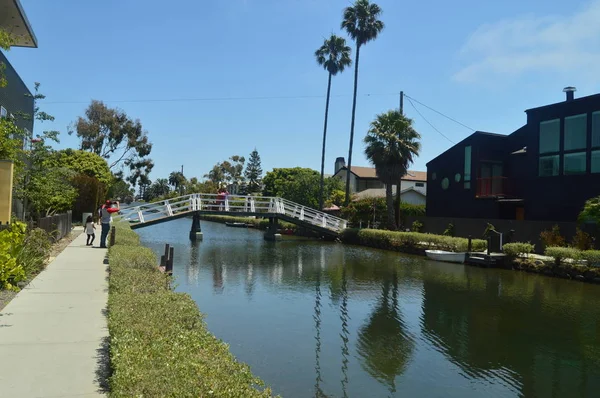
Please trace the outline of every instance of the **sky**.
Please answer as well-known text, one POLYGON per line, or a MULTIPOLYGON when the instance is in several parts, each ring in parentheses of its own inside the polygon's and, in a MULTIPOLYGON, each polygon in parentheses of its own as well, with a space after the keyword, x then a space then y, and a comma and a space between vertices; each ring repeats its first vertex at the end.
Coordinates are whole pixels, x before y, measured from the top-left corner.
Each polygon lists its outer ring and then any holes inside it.
MULTIPOLYGON (((261 156, 263 171, 278 167, 307 167, 320 170, 327 73, 315 61, 314 52, 332 32, 347 38, 354 54, 354 45, 340 28, 343 8, 351 4, 348 0, 173 0, 169 2, 150 0, 115 0, 93 1, 67 0, 20 0, 38 40, 38 48, 12 48, 6 56, 31 90, 37 81, 46 97, 40 107, 57 118, 53 123, 36 124, 34 134, 51 128, 62 132, 59 148, 79 146, 78 138, 67 134, 69 125, 82 115, 92 99, 101 100, 140 120, 153 145, 151 156, 155 163, 151 179, 163 177, 183 166, 186 177, 202 177, 217 163, 237 154, 247 157, 255 147, 261 156)), ((576 97, 600 92, 600 76, 597 72, 600 57, 600 0, 573 1, 555 0, 506 0, 499 2, 427 0, 418 2, 378 0, 385 28, 377 39, 361 48, 353 166, 368 166, 362 141, 375 115, 399 107, 399 91, 475 130, 509 134, 527 122, 523 110, 564 100, 563 86, 577 86, 576 97)), ((410 169, 425 171, 427 162, 474 132, 417 103, 405 99, 404 110, 422 137, 422 151, 410 169)), ((353 67, 333 79, 327 140, 326 173, 332 173, 336 157, 348 157, 353 81, 353 67)))

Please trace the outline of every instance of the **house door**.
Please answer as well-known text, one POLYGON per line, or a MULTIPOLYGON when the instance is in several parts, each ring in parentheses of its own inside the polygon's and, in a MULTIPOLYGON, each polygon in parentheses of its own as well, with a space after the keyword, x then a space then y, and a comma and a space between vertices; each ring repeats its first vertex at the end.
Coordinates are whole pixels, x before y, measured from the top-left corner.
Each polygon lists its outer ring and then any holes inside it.
POLYGON ((516 220, 524 220, 524 207, 517 207, 516 210, 516 220))

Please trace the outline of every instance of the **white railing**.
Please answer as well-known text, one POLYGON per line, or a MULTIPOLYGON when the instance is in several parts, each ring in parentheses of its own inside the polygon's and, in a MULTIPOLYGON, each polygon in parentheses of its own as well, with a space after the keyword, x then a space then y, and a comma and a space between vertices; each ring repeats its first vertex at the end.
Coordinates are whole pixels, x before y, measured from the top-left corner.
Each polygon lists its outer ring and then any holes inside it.
POLYGON ((279 214, 315 226, 336 232, 340 232, 347 227, 347 221, 320 211, 281 198, 233 195, 229 195, 224 199, 216 194, 206 194, 198 193, 178 197, 167 200, 130 207, 123 209, 117 218, 134 223, 145 223, 197 211, 229 213, 234 216, 238 213, 242 213, 259 216, 263 214, 273 216, 279 214))

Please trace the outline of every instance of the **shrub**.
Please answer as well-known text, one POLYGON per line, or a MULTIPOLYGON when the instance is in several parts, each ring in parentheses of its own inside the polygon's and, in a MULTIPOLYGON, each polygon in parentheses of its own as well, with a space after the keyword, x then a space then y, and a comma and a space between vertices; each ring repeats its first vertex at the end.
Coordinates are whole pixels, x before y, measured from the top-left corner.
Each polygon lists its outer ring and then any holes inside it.
POLYGON ((587 250, 582 253, 582 258, 587 261, 588 265, 591 266, 600 267, 600 250, 587 250))
POLYGON ((486 238, 490 235, 491 232, 496 231, 495 226, 490 223, 487 223, 486 227, 483 233, 483 237, 486 238))
POLYGON ((49 257, 51 249, 51 236, 45 231, 39 228, 36 228, 28 232, 23 242, 23 245, 17 256, 17 262, 23 265, 23 267, 28 277, 37 274, 43 270, 49 257))
MULTIPOLYGON (((413 232, 402 232, 366 229, 346 229, 341 233, 340 238, 343 242, 385 249, 404 251, 413 251, 416 249, 434 249, 458 252, 468 251, 468 239, 413 232)), ((486 241, 482 240, 472 240, 472 251, 481 251, 486 249, 486 241)))
POLYGON ((564 247, 566 244, 564 237, 560 233, 560 229, 558 225, 554 225, 551 230, 547 230, 540 233, 540 238, 543 243, 545 247, 564 247))
POLYGON ((516 242, 512 243, 507 243, 503 245, 503 250, 506 255, 512 257, 518 257, 524 255, 528 255, 534 251, 534 245, 529 243, 516 242))
POLYGON ((0 289, 13 290, 19 290, 17 284, 26 279, 26 273, 22 263, 18 262, 18 257, 23 248, 26 235, 26 224, 18 222, 14 222, 6 229, 0 231, 0 289))
POLYGON ((136 396, 159 397, 266 397, 271 396, 270 389, 258 390, 255 386, 262 386, 262 381, 253 376, 247 365, 237 362, 224 343, 220 341, 209 332, 195 303, 189 295, 173 292, 169 287, 169 277, 158 271, 156 260, 151 250, 139 246, 139 239, 133 239, 127 223, 115 223, 116 233, 116 244, 109 249, 110 275, 109 282, 108 324, 111 341, 110 356, 112 372, 110 383, 112 397, 131 397, 136 396))
POLYGON ((589 250, 593 249, 594 241, 592 237, 587 233, 583 231, 579 228, 577 228, 576 233, 572 241, 572 246, 580 250, 589 250))
POLYGON ((584 207, 578 217, 578 222, 592 222, 600 225, 600 196, 593 198, 586 201, 584 207))
MULTIPOLYGON (((360 223, 365 226, 374 222, 384 225, 387 221, 387 207, 385 198, 367 198, 358 200, 351 202, 341 210, 341 217, 346 219, 353 225, 358 227, 360 223)), ((402 202, 400 205, 400 214, 403 223, 406 216, 425 216, 425 205, 415 205, 402 202)), ((397 203, 395 200, 394 208, 397 209, 397 203)))
POLYGON ((578 260, 581 258, 582 252, 579 250, 574 248, 560 247, 547 247, 544 252, 546 256, 554 257, 556 265, 559 265, 567 259, 578 260))
POLYGON ((443 235, 448 236, 454 237, 455 235, 455 228, 453 223, 449 223, 443 234, 443 235))
POLYGON ((420 221, 416 220, 412 223, 411 231, 414 232, 421 232, 423 227, 423 225, 420 221))

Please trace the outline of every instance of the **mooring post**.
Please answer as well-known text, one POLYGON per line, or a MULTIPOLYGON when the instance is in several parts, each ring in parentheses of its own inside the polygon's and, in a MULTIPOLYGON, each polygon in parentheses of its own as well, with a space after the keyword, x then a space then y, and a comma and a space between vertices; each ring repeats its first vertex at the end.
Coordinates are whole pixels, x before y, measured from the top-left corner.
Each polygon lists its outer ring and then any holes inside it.
POLYGON ((470 234, 468 237, 468 246, 467 251, 469 254, 472 250, 472 237, 470 234))
POLYGON ((115 236, 116 230, 114 226, 112 226, 111 231, 110 239, 109 244, 109 246, 114 246, 115 244, 115 236))
POLYGON ((492 239, 489 235, 487 238, 487 255, 489 256, 491 253, 491 245, 492 239))
POLYGON ((193 215, 192 224, 189 236, 192 241, 198 240, 202 240, 203 239, 203 235, 201 229, 200 215, 197 211, 193 215))
POLYGON ((172 274, 173 266, 174 249, 175 248, 171 247, 169 249, 169 257, 167 261, 166 262, 165 272, 168 274, 172 274))
POLYGON ((170 249, 170 245, 169 244, 165 244, 165 253, 162 257, 161 255, 161 259, 164 258, 164 264, 161 260, 161 266, 165 266, 166 267, 168 261, 170 249))

